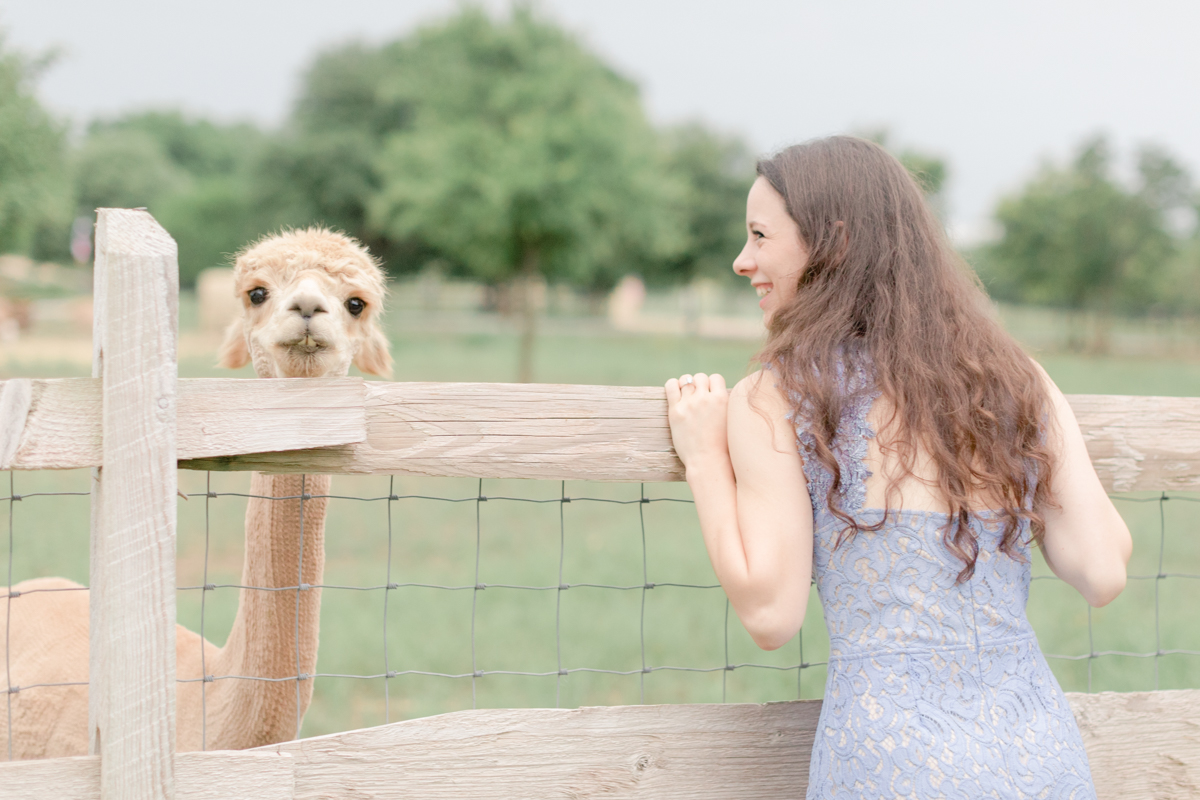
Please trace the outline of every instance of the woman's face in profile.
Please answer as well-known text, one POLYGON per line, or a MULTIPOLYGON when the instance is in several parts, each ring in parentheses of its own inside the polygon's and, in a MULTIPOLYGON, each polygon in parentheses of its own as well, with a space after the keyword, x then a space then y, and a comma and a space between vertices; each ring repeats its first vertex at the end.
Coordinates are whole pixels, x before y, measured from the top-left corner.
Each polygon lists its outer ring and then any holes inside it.
POLYGON ((784 200, 765 178, 759 177, 752 186, 748 195, 746 215, 747 242, 733 263, 734 273, 748 278, 760 297, 759 304, 764 313, 764 323, 768 322, 775 311, 786 306, 796 294, 799 278, 807 261, 808 252, 801 238, 798 227, 788 212, 784 200))

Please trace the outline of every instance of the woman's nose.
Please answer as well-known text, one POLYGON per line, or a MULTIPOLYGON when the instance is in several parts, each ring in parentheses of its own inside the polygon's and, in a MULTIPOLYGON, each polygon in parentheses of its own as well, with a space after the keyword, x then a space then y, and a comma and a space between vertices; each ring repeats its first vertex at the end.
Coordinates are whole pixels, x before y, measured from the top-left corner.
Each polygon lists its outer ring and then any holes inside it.
POLYGON ((750 248, 749 242, 747 243, 733 262, 732 267, 735 274, 742 276, 746 276, 753 272, 756 267, 753 259, 749 252, 750 248))

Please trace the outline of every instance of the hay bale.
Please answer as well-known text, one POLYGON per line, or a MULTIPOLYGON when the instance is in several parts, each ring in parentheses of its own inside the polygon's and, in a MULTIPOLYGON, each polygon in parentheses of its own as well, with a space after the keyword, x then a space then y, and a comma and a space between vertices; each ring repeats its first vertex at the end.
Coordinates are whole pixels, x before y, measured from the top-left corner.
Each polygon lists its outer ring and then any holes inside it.
POLYGON ((199 275, 196 282, 196 289, 199 307, 199 320, 201 328, 208 331, 221 331, 241 313, 241 305, 235 293, 234 274, 232 268, 214 267, 203 270, 199 275))

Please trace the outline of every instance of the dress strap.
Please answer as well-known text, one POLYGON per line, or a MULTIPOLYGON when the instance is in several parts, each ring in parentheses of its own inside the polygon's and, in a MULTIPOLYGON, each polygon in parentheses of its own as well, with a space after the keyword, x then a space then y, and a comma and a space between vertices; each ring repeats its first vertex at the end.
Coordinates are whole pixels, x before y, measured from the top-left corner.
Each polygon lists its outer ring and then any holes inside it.
MULTIPOLYGON (((867 417, 879 393, 868 369, 863 366, 846 367, 839 361, 839 386, 845 393, 842 415, 831 448, 841 474, 838 496, 840 508, 850 514, 857 514, 865 505, 867 480, 872 474, 866 463, 869 450, 869 440, 876 434, 867 417)), ((828 493, 834 479, 833 475, 816 456, 816 440, 811 428, 812 409, 810 403, 803 399, 794 398, 798 412, 790 417, 796 430, 798 448, 803 460, 803 466, 814 511, 826 509, 828 493)))

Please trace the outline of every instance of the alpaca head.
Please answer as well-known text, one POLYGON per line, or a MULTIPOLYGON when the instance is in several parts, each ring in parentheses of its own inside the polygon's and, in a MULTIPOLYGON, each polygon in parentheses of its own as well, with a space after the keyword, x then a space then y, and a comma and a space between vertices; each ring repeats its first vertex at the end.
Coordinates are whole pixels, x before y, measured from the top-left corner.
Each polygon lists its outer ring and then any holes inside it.
POLYGON ((267 236, 242 251, 236 258, 234 274, 236 292, 242 303, 242 315, 228 327, 218 360, 221 366, 237 368, 251 362, 259 377, 330 377, 346 375, 352 363, 364 372, 390 377, 391 363, 387 340, 378 323, 385 291, 384 276, 376 260, 353 238, 318 227, 267 236))

